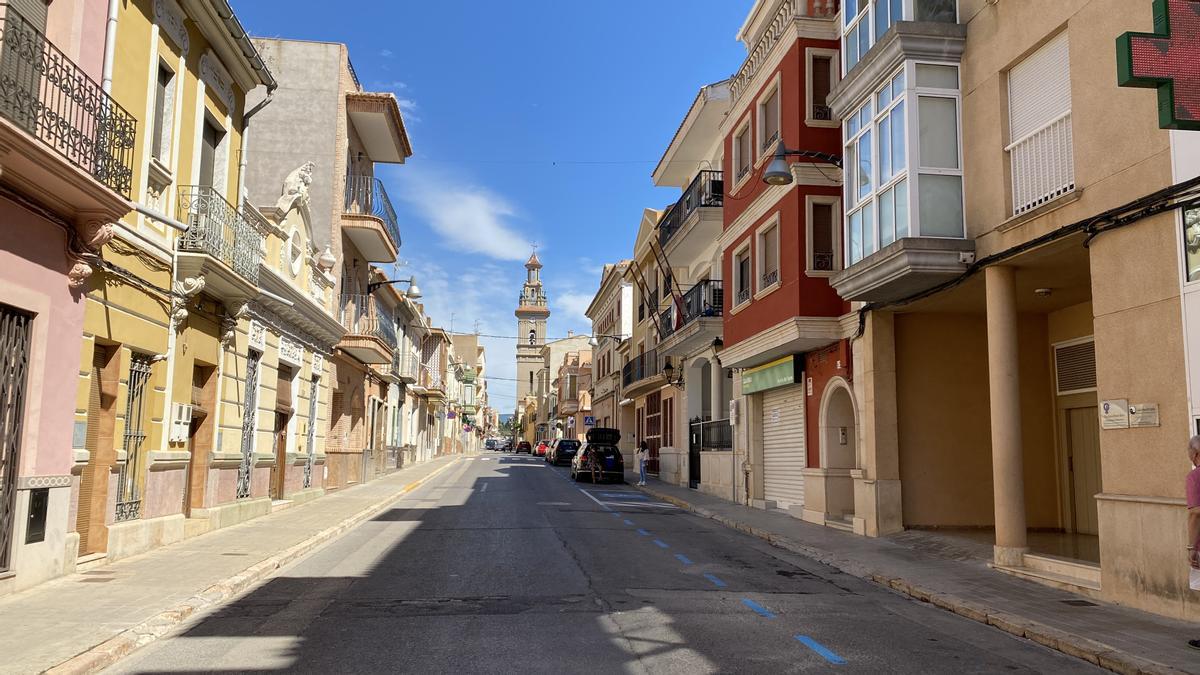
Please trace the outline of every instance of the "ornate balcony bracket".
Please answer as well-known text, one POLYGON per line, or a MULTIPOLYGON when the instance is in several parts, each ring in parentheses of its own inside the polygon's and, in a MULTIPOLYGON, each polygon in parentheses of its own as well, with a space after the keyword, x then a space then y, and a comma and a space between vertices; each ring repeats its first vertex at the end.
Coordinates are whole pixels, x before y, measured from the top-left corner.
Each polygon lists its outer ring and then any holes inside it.
POLYGON ((181 332, 185 325, 188 314, 187 306, 189 299, 200 293, 205 286, 206 282, 204 275, 197 276, 176 281, 172 284, 172 289, 176 295, 172 300, 170 317, 172 326, 177 332, 181 332))

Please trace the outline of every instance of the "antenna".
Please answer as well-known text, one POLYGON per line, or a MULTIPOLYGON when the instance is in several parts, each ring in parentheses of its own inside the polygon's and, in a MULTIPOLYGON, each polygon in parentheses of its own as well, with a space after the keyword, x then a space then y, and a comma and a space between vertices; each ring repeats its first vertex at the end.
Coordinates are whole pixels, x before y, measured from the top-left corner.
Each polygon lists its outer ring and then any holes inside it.
POLYGON ((480 330, 480 322, 477 318, 474 323, 474 334, 479 335, 481 331, 480 330))

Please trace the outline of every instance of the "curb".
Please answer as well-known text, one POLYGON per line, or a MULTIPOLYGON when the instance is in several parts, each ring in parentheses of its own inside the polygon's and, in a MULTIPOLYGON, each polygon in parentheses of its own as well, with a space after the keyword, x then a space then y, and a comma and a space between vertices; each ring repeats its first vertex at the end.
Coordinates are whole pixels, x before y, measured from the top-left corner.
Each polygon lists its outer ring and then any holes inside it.
POLYGON ((646 487, 633 485, 637 489, 700 516, 713 520, 722 525, 766 541, 772 545, 830 566, 843 572, 879 585, 898 593, 1031 641, 1122 675, 1175 675, 1189 672, 1127 653, 1109 645, 1067 632, 1033 620, 991 608, 969 600, 923 587, 901 578, 873 572, 863 565, 828 552, 721 515, 677 497, 646 487))
POLYGON ((190 598, 45 671, 48 675, 78 675, 95 673, 113 664, 134 651, 164 636, 197 612, 217 606, 247 590, 279 569, 386 509, 404 496, 445 471, 459 464, 461 460, 456 459, 418 480, 408 483, 397 492, 332 526, 199 592, 190 598))

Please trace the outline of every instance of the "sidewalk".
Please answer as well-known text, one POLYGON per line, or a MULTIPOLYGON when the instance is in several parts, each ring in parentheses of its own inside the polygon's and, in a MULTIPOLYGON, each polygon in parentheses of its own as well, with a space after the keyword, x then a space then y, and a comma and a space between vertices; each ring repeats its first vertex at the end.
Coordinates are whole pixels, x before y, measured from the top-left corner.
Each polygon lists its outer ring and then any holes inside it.
POLYGON ((223 602, 272 574, 275 570, 379 512, 434 475, 457 464, 458 456, 440 458, 244 523, 48 583, 0 600, 0 673, 38 673, 60 666, 55 672, 96 672, 133 650, 160 637, 194 613, 223 602))
MULTIPOLYGON (((742 506, 692 490, 651 479, 642 490, 661 499, 857 577, 868 579, 910 596, 1121 673, 1143 673, 1200 672, 1200 652, 1188 648, 1187 640, 1200 637, 1200 626, 1094 600, 1076 606, 1065 602, 1086 600, 1080 596, 993 571, 982 561, 936 555, 939 546, 936 535, 910 531, 899 537, 869 538, 801 521, 788 515, 742 506)), ((636 484, 636 473, 628 481, 636 484)))

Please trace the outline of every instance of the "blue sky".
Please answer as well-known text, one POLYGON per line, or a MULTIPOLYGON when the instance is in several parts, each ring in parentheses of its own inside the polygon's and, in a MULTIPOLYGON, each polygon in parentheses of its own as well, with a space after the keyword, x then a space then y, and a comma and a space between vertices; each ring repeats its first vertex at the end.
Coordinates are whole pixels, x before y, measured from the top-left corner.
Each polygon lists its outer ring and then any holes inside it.
MULTIPOLYGON (((602 264, 628 257, 643 207, 661 207, 677 198, 679 190, 654 188, 649 175, 701 86, 731 76, 746 54, 735 38, 752 0, 509 0, 425 1, 340 0, 332 13, 326 0, 233 0, 234 8, 251 35, 345 42, 360 79, 369 90, 394 92, 404 111, 415 154, 406 164, 379 170, 400 216, 406 273, 417 273, 427 311, 443 327, 466 331, 515 336, 514 307, 532 242, 538 242, 552 311, 549 336, 590 330, 583 312, 596 289, 602 264)), ((511 379, 515 373, 513 339, 485 338, 491 376, 511 379)), ((488 384, 495 406, 505 412, 513 408, 513 382, 497 379, 488 384)))

